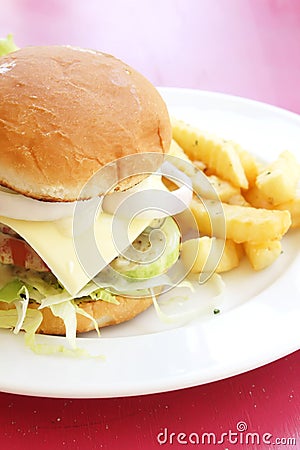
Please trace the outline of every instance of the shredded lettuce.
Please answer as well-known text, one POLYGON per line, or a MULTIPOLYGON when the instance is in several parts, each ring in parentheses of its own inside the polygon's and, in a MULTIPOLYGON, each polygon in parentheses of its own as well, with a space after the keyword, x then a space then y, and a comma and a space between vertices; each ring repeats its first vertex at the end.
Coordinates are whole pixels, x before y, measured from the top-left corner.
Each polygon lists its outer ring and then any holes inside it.
POLYGON ((16 309, 17 316, 17 320, 14 326, 14 333, 17 334, 21 329, 23 325, 25 318, 29 302, 29 293, 27 288, 21 281, 17 280, 13 280, 0 289, 0 300, 8 304, 13 303, 16 309))
POLYGON ((63 292, 53 295, 46 296, 46 297, 41 300, 41 304, 39 308, 39 309, 43 309, 43 308, 52 306, 53 305, 58 305, 73 299, 73 297, 65 290, 63 290, 63 292))
POLYGON ((25 319, 28 306, 29 302, 29 294, 28 290, 26 286, 22 286, 18 293, 19 299, 14 302, 15 307, 17 311, 18 317, 18 319, 16 325, 14 329, 14 333, 16 334, 20 331, 23 326, 24 321, 25 319))
POLYGON ((61 318, 64 322, 65 327, 66 331, 66 337, 72 349, 76 348, 76 331, 77 325, 76 314, 76 310, 73 304, 69 301, 62 302, 64 303, 50 305, 51 312, 56 316, 61 318))
POLYGON ((57 305, 72 300, 85 301, 96 300, 94 301, 101 300, 110 303, 119 304, 118 300, 117 300, 115 295, 111 294, 107 289, 100 288, 95 284, 91 282, 90 286, 85 289, 84 295, 82 290, 79 296, 73 297, 65 290, 58 294, 52 295, 45 297, 41 302, 41 306, 38 308, 41 309, 53 305, 57 305))
POLYGON ((8 34, 6 38, 2 39, 0 39, 0 56, 3 56, 16 50, 18 50, 18 48, 15 44, 13 39, 13 35, 12 34, 8 34))
MULTIPOLYGON (((18 333, 21 329, 25 331, 25 343, 34 352, 40 354, 61 354, 76 357, 96 357, 91 355, 84 349, 77 347, 76 343, 77 313, 90 320, 100 337, 100 333, 98 323, 93 317, 80 307, 78 303, 84 301, 86 297, 73 299, 68 292, 59 286, 54 286, 52 282, 48 287, 50 292, 56 294, 43 297, 39 309, 34 309, 28 308, 30 294, 30 290, 34 289, 38 286, 42 286, 43 296, 47 291, 47 283, 43 279, 39 285, 33 276, 33 283, 35 287, 29 285, 30 277, 26 277, 26 283, 22 280, 16 279, 8 283, 0 289, 0 300, 9 304, 13 302, 16 308, 7 310, 0 310, 0 328, 10 328, 14 330, 14 333, 18 333), (66 336, 69 346, 59 345, 37 344, 35 338, 35 334, 41 324, 43 316, 40 310, 44 307, 49 307, 54 315, 61 318, 64 322, 66 330, 66 336)), ((169 315, 162 311, 157 300, 156 296, 152 287, 148 287, 145 291, 152 296, 153 304, 159 318, 163 323, 181 325, 192 319, 203 310, 202 306, 186 311, 169 315)), ((118 299, 104 288, 100 288, 92 281, 81 291, 90 298, 94 300, 101 300, 116 304, 118 299)), ((213 299, 219 299, 223 296, 224 290, 224 283, 222 279, 218 274, 214 274, 210 280, 217 292, 213 299)), ((199 280, 190 279, 177 283, 177 287, 188 288, 193 292, 195 283, 199 284, 199 280)), ((172 278, 167 274, 162 275, 164 282, 163 284, 172 285, 172 278)), ((131 281, 131 287, 135 286, 135 282, 131 281)), ((103 358, 99 354, 96 358, 103 358)), ((162 281, 162 277, 158 277, 162 281)))
MULTIPOLYGON (((51 277, 44 276, 31 271, 23 271, 18 269, 18 277, 10 281, 0 289, 0 301, 10 304, 14 304, 15 308, 5 311, 0 311, 0 328, 11 328, 16 335, 21 330, 25 330, 25 342, 34 352, 42 354, 52 354, 61 353, 73 356, 90 356, 86 351, 77 347, 75 342, 77 323, 76 314, 79 314, 91 320, 99 336, 100 335, 99 328, 96 320, 90 315, 77 305, 68 292, 60 287, 58 283, 51 277), (34 299, 39 303, 48 300, 49 306, 53 314, 63 319, 66 329, 66 335, 70 348, 63 345, 54 345, 36 344, 33 335, 37 330, 41 322, 42 315, 41 311, 29 308, 29 299, 34 299)), ((88 287, 87 291, 95 291, 95 298, 102 299, 105 301, 114 302, 114 296, 103 289, 101 290, 93 285, 88 287)), ((41 304, 40 308, 45 305, 41 304)))
POLYGON ((94 291, 89 295, 92 300, 101 300, 114 304, 119 305, 120 303, 116 298, 116 296, 112 294, 108 291, 104 289, 101 288, 95 291, 94 291))
MULTIPOLYGON (((141 254, 141 262, 129 262, 129 269, 121 269, 121 273, 109 266, 97 277, 89 282, 76 296, 72 296, 59 282, 52 273, 40 273, 30 270, 13 267, 10 281, 0 289, 0 299, 8 303, 14 303, 15 307, 14 314, 14 320, 10 324, 16 334, 26 326, 30 333, 26 332, 26 341, 32 350, 36 352, 49 354, 54 353, 74 354, 78 356, 84 356, 76 345, 77 315, 81 315, 92 322, 96 331, 100 335, 99 327, 97 321, 81 307, 80 303, 92 300, 96 301, 101 300, 113 304, 118 305, 117 295, 128 295, 135 296, 150 295, 150 289, 160 286, 174 286, 174 280, 170 271, 166 272, 178 259, 179 254, 180 234, 177 226, 173 219, 166 219, 161 227, 165 237, 166 252, 156 258, 155 248, 151 254, 152 262, 144 261, 149 245, 149 233, 139 239, 136 243, 137 249, 141 254), (32 337, 33 330, 37 331, 42 315, 42 309, 49 307, 53 315, 62 319, 65 325, 66 335, 70 348, 63 346, 48 346, 36 344, 32 337), (39 305, 36 310, 28 308, 29 300, 33 300, 39 305)), ((161 236, 151 239, 151 245, 156 243, 155 239, 160 242, 161 236)))
MULTIPOLYGON (((38 354, 49 355, 58 354, 62 354, 66 356, 77 357, 90 357, 103 359, 105 358, 101 355, 92 356, 87 350, 77 347, 73 348, 69 348, 64 345, 42 344, 38 344, 36 341, 36 332, 41 324, 43 317, 41 312, 35 309, 27 309, 26 315, 21 328, 25 331, 25 344, 34 352, 38 354)), ((18 320, 18 314, 15 308, 8 310, 0 310, 0 328, 7 329, 12 329, 15 327, 18 320)))
POLYGON ((99 337, 100 337, 100 332, 98 324, 95 318, 89 314, 84 310, 77 305, 75 304, 77 303, 73 302, 72 303, 75 308, 76 313, 85 317, 92 321, 93 324, 95 329, 96 330, 99 337))
POLYGON ((29 287, 37 291, 44 297, 55 295, 63 292, 64 290, 60 285, 56 278, 50 273, 39 273, 32 270, 26 270, 19 268, 15 270, 15 275, 16 279, 21 280, 29 289, 29 287))

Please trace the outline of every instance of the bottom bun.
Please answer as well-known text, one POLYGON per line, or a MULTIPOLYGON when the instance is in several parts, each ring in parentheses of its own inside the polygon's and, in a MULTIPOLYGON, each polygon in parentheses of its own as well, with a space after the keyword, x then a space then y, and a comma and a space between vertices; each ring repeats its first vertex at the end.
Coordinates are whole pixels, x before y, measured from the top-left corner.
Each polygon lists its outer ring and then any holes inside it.
MULTIPOLYGON (((152 302, 152 297, 131 298, 119 296, 116 297, 120 304, 114 304, 100 300, 94 301, 82 301, 77 305, 96 320, 100 328, 105 326, 114 325, 130 320, 151 306, 152 302)), ((63 321, 61 318, 54 316, 50 308, 47 307, 40 310, 43 315, 43 320, 37 331, 40 334, 65 336, 65 326, 63 321)), ((93 321, 77 313, 77 333, 84 333, 95 329, 93 321)), ((0 302, 0 309, 5 310, 14 308, 14 305, 10 305, 4 302, 0 302)), ((37 309, 40 305, 36 303, 30 303, 29 308, 37 309)))

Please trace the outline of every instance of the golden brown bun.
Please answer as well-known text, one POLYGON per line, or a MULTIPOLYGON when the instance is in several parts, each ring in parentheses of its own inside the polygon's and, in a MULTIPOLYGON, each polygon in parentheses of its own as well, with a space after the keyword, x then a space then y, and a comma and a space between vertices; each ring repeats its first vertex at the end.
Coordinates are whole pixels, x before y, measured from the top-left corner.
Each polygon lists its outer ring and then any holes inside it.
POLYGON ((0 59, 0 184, 30 197, 51 201, 71 201, 103 194, 115 181, 117 190, 129 188, 143 177, 128 179, 123 183, 118 182, 130 173, 131 167, 114 164, 104 177, 100 175, 84 194, 78 197, 82 188, 92 176, 108 163, 127 155, 154 152, 159 158, 147 157, 142 165, 145 170, 151 172, 159 167, 164 153, 168 151, 171 139, 171 127, 166 105, 152 84, 132 68, 110 55, 94 51, 65 46, 25 47, 0 59))
MULTIPOLYGON (((148 297, 138 298, 132 298, 117 296, 116 298, 121 303, 117 305, 100 300, 96 301, 87 301, 81 302, 79 306, 96 320, 100 328, 105 326, 114 325, 130 320, 148 308, 152 303, 152 299, 148 297)), ((50 335, 65 335, 65 327, 62 319, 53 315, 49 307, 40 310, 43 315, 43 320, 37 332, 37 333, 50 335)), ((84 316, 77 314, 77 333, 84 333, 95 329, 93 322, 84 316)), ((12 309, 16 306, 4 302, 0 302, 0 310, 12 309)), ((37 309, 39 305, 35 303, 30 303, 29 308, 37 309)))

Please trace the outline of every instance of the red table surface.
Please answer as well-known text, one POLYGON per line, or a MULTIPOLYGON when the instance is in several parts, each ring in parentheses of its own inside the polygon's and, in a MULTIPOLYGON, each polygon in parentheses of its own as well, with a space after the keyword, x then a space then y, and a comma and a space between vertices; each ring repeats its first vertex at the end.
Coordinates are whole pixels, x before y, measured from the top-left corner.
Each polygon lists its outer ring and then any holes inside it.
MULTIPOLYGON (((19 46, 45 44, 68 44, 99 49, 119 57, 145 74, 155 85, 198 88, 240 95, 274 104, 300 113, 300 2, 296 0, 130 0, 126 1, 36 0, 0 0, 0 33, 4 35, 12 31, 19 46)), ((0 448, 17 449, 21 448, 44 449, 64 448, 77 449, 131 449, 174 448, 268 449, 300 449, 300 380, 299 351, 275 362, 247 373, 214 383, 168 393, 126 398, 73 400, 27 397, 2 393, 0 397, 0 448), (238 444, 234 434, 222 443, 197 444, 196 435, 213 432, 220 441, 221 433, 236 433, 238 427, 247 426, 249 432, 258 432, 260 444, 243 444, 238 432, 238 444), (263 436, 266 432, 265 438, 274 444, 263 443, 263 436)))

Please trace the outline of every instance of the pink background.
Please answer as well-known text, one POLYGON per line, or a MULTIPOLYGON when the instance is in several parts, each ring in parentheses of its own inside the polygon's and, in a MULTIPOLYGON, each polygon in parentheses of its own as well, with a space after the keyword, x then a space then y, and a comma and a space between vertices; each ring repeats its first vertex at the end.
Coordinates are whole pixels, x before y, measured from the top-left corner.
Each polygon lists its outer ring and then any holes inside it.
MULTIPOLYGON (((48 0, 0 0, 0 34, 14 33, 16 43, 20 46, 44 44, 69 44, 98 49, 118 56, 142 72, 156 85, 198 88, 240 95, 274 104, 300 113, 300 2, 296 0, 130 0, 48 0)), ((176 392, 120 399, 76 400, 28 398, 10 394, 0 394, 0 448, 68 449, 145 449, 160 448, 155 437, 166 426, 170 432, 225 432, 230 429, 235 431, 237 422, 242 421, 247 423, 249 431, 270 432, 275 437, 297 437, 297 445, 273 445, 272 448, 300 449, 300 378, 299 351, 267 366, 226 380, 176 392)), ((239 444, 219 445, 200 448, 259 449, 271 448, 266 445, 246 446, 239 444)), ((183 448, 180 444, 166 445, 161 448, 183 448)))
POLYGON ((299 110, 300 98, 299 82, 300 72, 299 44, 300 40, 300 6, 297 0, 104 0, 1 0, 0 28, 2 35, 13 31, 17 45, 68 44, 99 49, 123 59, 144 74, 156 85, 198 88, 235 94, 249 97, 282 106, 295 111, 299 110))

